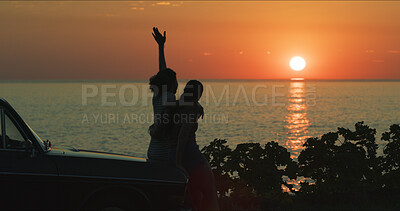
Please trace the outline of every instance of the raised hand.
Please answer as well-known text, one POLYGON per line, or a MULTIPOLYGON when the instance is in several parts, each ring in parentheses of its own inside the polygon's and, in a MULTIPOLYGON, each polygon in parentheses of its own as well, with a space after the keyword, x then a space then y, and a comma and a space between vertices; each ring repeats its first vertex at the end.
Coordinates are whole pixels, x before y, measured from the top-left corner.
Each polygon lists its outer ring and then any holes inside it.
POLYGON ((152 34, 154 38, 158 44, 159 45, 164 45, 164 44, 166 41, 166 31, 163 32, 164 36, 160 33, 157 27, 153 27, 153 32, 152 34))
POLYGON ((164 52, 164 45, 166 41, 166 33, 164 30, 164 36, 160 33, 157 27, 153 27, 153 32, 152 34, 154 38, 158 44, 159 54, 159 71, 162 71, 167 69, 164 52))

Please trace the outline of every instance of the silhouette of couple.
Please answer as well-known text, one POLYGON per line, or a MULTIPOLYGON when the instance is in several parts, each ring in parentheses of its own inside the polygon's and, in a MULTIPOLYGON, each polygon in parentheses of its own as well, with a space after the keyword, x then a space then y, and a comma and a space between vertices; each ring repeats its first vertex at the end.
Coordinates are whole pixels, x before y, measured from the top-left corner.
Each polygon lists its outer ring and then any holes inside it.
POLYGON ((149 132, 151 139, 147 153, 148 157, 148 162, 168 163, 176 166, 186 173, 189 177, 187 192, 188 201, 194 210, 218 210, 218 205, 214 177, 209 163, 201 153, 196 142, 196 132, 198 128, 198 119, 204 115, 203 108, 199 102, 203 92, 203 87, 202 83, 196 80, 190 80, 186 85, 183 93, 177 101, 175 96, 178 86, 176 74, 173 70, 167 68, 164 53, 164 45, 166 41, 166 31, 163 36, 155 26, 152 34, 158 45, 159 51, 159 72, 150 78, 150 88, 153 93, 152 103, 154 114, 154 124, 149 127, 149 132))

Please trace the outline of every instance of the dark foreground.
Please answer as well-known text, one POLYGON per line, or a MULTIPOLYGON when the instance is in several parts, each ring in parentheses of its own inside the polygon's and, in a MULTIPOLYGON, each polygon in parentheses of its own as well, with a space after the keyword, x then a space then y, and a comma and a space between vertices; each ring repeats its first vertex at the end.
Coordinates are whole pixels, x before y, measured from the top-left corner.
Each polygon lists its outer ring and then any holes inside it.
POLYGON ((143 159, 122 155, 76 149, 71 147, 57 148, 52 148, 49 141, 42 141, 28 125, 6 101, 0 98, 0 195, 1 209, 36 210, 55 210, 59 209, 66 210, 108 210, 179 209, 182 205, 184 200, 187 178, 182 171, 174 167, 147 162, 143 159))
POLYGON ((355 131, 339 127, 336 132, 331 132, 317 138, 309 138, 304 145, 305 149, 301 153, 297 160, 291 160, 288 150, 275 142, 271 142, 262 147, 259 143, 246 143, 237 145, 234 150, 228 147, 225 140, 216 139, 201 150, 207 158, 214 170, 221 209, 242 209, 246 210, 263 209, 292 209, 307 210, 312 209, 319 210, 323 209, 370 210, 400 210, 400 125, 392 125, 388 131, 382 134, 381 140, 387 143, 383 150, 383 156, 377 156, 376 130, 360 122, 355 125, 355 131), (299 189, 288 183, 286 178, 301 180, 301 188, 299 189), (282 187, 290 191, 283 192, 282 187))

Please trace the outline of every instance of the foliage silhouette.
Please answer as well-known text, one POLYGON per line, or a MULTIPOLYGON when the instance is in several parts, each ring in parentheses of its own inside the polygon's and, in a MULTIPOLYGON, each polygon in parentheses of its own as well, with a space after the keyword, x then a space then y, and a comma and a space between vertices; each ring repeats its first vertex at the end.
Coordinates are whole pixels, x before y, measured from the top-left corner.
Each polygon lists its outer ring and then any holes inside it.
POLYGON ((361 122, 357 122, 354 131, 341 127, 335 132, 330 132, 321 136, 307 139, 304 145, 305 149, 300 154, 297 161, 291 159, 290 154, 287 149, 274 142, 270 142, 262 146, 258 143, 247 143, 239 144, 232 150, 227 144, 226 140, 216 139, 202 149, 202 152, 209 161, 215 177, 221 209, 239 209, 243 210, 266 209, 399 209, 400 205, 398 201, 400 181, 400 125, 391 125, 389 131, 382 134, 381 140, 388 144, 384 147, 382 156, 377 155, 378 146, 375 138, 376 130, 361 122), (286 177, 292 179, 298 178, 301 182, 301 188, 297 192, 284 178, 286 177), (291 194, 281 191, 284 185, 290 190, 291 194))
POLYGON ((362 122, 355 123, 355 131, 339 127, 337 132, 332 132, 325 134, 320 138, 310 138, 304 143, 305 148, 298 157, 300 170, 299 174, 305 177, 310 178, 314 181, 313 185, 306 181, 302 183, 302 187, 299 192, 298 196, 308 198, 312 197, 330 207, 343 208, 351 208, 360 209, 367 208, 368 200, 368 194, 383 186, 380 182, 381 174, 381 168, 379 168, 379 160, 376 156, 377 145, 375 138, 376 130, 369 127, 362 122))
POLYGON ((226 204, 221 204, 221 208, 232 209, 260 209, 267 206, 272 207, 282 206, 281 200, 291 199, 288 194, 282 192, 282 185, 290 186, 283 181, 282 176, 286 175, 292 178, 296 178, 297 172, 297 166, 295 162, 291 160, 290 155, 286 148, 280 146, 275 142, 268 143, 262 148, 259 143, 246 143, 237 145, 235 149, 231 150, 226 144, 226 140, 215 139, 210 145, 203 148, 202 152, 209 161, 216 178, 217 189, 221 200, 227 202, 231 205, 226 208, 226 204))
POLYGON ((388 142, 383 150, 384 156, 381 163, 382 168, 384 173, 382 178, 383 184, 384 189, 387 194, 387 199, 393 202, 397 208, 400 208, 400 203, 398 199, 400 198, 400 155, 400 125, 391 125, 389 132, 382 133, 382 141, 388 142))

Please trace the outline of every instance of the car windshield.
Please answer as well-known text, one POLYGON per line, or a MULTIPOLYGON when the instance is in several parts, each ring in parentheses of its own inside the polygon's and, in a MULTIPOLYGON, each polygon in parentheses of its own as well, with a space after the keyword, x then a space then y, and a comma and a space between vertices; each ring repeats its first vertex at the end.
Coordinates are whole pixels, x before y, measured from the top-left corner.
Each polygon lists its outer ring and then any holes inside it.
POLYGON ((44 151, 48 151, 50 150, 42 140, 35 132, 28 124, 26 124, 32 133, 35 137, 37 141, 38 144, 39 142, 39 144, 44 151))

